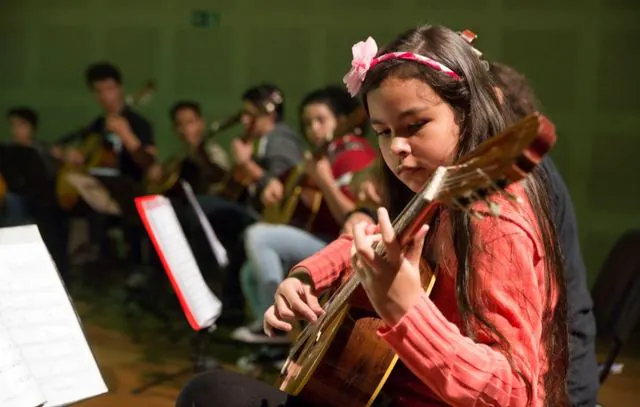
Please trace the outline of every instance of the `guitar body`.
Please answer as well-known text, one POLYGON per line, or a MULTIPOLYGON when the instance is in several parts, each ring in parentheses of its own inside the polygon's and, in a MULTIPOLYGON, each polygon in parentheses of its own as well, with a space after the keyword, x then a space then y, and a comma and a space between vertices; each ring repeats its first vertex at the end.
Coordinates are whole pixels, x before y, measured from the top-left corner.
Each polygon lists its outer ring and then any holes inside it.
POLYGON ((265 207, 262 213, 262 221, 273 224, 288 224, 296 226, 309 231, 313 231, 318 214, 323 206, 323 196, 320 190, 311 185, 304 173, 303 167, 298 165, 282 174, 279 178, 284 187, 283 200, 279 203, 265 207))
POLYGON ((115 168, 117 163, 115 153, 104 146, 104 141, 101 135, 97 134, 91 134, 84 140, 81 150, 86 160, 84 166, 77 167, 69 165, 65 165, 59 169, 56 179, 56 192, 58 199, 59 206, 65 210, 71 210, 76 205, 80 198, 79 192, 68 182, 67 177, 68 174, 77 172, 86 173, 90 168, 103 167, 115 168))
POLYGON ((242 200, 248 193, 249 188, 252 183, 251 177, 241 168, 236 166, 226 175, 226 181, 225 179, 215 191, 218 196, 234 202, 242 200))
POLYGON ((162 175, 159 180, 155 181, 145 177, 143 183, 145 192, 152 195, 159 194, 170 194, 176 187, 180 178, 184 157, 179 156, 174 158, 171 158, 162 164, 162 175))
POLYGON ((294 395, 311 405, 328 406, 370 406, 377 396, 396 363, 397 357, 388 344, 375 333, 383 322, 372 312, 345 304, 342 308, 323 324, 321 334, 316 338, 308 338, 297 355, 293 356, 285 367, 285 375, 278 384, 279 388, 287 393, 294 395))
MULTIPOLYGON (((340 307, 327 318, 320 322, 312 335, 300 336, 297 345, 298 351, 291 354, 284 367, 277 385, 282 391, 296 396, 310 405, 363 407, 370 406, 379 394, 396 364, 398 358, 387 342, 378 336, 377 332, 383 323, 373 309, 363 288, 359 286, 340 307)), ((424 260, 421 264, 423 285, 428 296, 435 283, 435 275, 424 260)), ((349 278, 345 280, 336 291, 330 294, 329 302, 344 295, 347 290, 349 278)))

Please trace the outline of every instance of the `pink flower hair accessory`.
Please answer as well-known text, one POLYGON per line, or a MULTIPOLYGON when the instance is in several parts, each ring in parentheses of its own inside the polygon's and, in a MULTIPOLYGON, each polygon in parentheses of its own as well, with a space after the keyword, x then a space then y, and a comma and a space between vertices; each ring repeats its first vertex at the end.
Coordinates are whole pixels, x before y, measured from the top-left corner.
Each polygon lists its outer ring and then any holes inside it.
POLYGON ((375 56, 378 51, 377 45, 375 41, 372 37, 368 37, 366 41, 361 41, 352 46, 352 50, 353 58, 350 71, 344 76, 343 81, 349 93, 354 97, 358 94, 366 76, 367 72, 381 62, 393 59, 403 59, 417 62, 444 73, 456 80, 460 79, 459 75, 443 64, 428 57, 410 52, 394 52, 383 54, 376 58, 375 56))
POLYGON ((372 37, 368 37, 366 41, 361 41, 352 46, 352 52, 353 58, 351 64, 351 70, 344 76, 343 81, 349 93, 354 96, 358 93, 373 60, 378 51, 377 45, 375 41, 372 37))

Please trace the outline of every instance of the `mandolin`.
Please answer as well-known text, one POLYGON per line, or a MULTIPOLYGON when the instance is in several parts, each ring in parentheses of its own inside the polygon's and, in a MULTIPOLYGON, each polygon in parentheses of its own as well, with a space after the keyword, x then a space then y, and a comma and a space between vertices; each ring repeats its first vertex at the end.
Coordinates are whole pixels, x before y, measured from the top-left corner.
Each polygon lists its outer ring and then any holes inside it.
MULTIPOLYGON (((277 385, 282 391, 298 397, 311 405, 336 406, 370 406, 377 397, 398 359, 388 344, 375 333, 382 323, 370 306, 362 307, 356 299, 367 297, 360 285, 357 273, 351 273, 330 296, 324 307, 325 313, 316 323, 307 325, 299 334, 282 369, 277 385)), ((556 136, 554 125, 543 115, 534 113, 485 142, 455 165, 439 167, 430 179, 392 223, 401 245, 406 245, 421 226, 429 222, 441 204, 481 216, 469 207, 475 202, 485 201, 494 215, 499 214, 499 207, 488 199, 495 193, 504 193, 513 198, 504 190, 507 186, 524 178, 540 163, 543 157, 555 144, 556 136)), ((422 263, 424 289, 429 296, 436 276, 422 263)), ((384 255, 383 245, 374 244, 377 254, 384 255)))
MULTIPOLYGON (((80 172, 85 172, 92 168, 101 167, 116 168, 117 158, 115 152, 110 148, 105 148, 105 138, 104 134, 100 134, 90 133, 87 128, 83 128, 64 137, 60 142, 67 142, 77 139, 84 139, 80 148, 80 152, 85 159, 83 165, 79 167, 66 163, 59 169, 56 182, 56 191, 58 198, 58 203, 62 209, 69 210, 73 208, 80 198, 79 194, 75 187, 67 181, 67 175, 71 173, 80 172)), ((143 87, 125 98, 126 102, 130 107, 138 107, 150 101, 156 89, 156 83, 150 80, 143 87)))
MULTIPOLYGON (((274 224, 288 224, 295 223, 303 226, 306 230, 311 231, 318 214, 322 208, 323 202, 322 193, 312 183, 304 171, 305 165, 303 161, 279 177, 284 187, 283 197, 280 202, 263 208, 262 221, 274 224)), ((317 160, 327 155, 333 140, 344 136, 357 130, 367 119, 366 110, 360 105, 343 121, 339 123, 334 132, 310 152, 311 157, 317 160)), ((340 226, 336 225, 338 231, 340 226)))

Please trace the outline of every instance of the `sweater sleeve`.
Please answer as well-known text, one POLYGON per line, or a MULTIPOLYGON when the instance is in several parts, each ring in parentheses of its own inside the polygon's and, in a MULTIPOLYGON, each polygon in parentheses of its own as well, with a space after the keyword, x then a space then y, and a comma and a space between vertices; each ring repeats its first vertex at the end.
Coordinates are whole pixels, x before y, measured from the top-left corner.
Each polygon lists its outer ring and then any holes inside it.
POLYGON ((350 253, 352 242, 352 238, 346 235, 342 235, 318 252, 299 263, 291 269, 291 273, 296 272, 304 272, 308 274, 313 282, 316 293, 320 293, 333 285, 333 283, 340 280, 344 274, 345 270, 350 267, 350 253))
POLYGON ((407 367, 424 383, 447 404, 455 406, 527 406, 527 389, 523 377, 532 385, 532 406, 540 405, 538 382, 546 366, 544 352, 541 346, 542 318, 545 302, 544 263, 539 254, 539 244, 529 228, 501 217, 476 222, 475 235, 481 246, 472 262, 478 276, 477 287, 485 317, 505 338, 511 349, 513 368, 501 349, 498 338, 475 325, 475 341, 463 335, 457 325, 447 320, 431 299, 426 296, 406 314, 395 326, 382 328, 379 333, 392 347, 407 367))
POLYGON ((267 145, 266 151, 264 159, 265 163, 263 176, 257 183, 259 190, 265 187, 270 178, 274 177, 278 177, 288 169, 295 165, 303 159, 303 151, 299 142, 292 136, 281 135, 279 136, 269 136, 272 137, 267 145))

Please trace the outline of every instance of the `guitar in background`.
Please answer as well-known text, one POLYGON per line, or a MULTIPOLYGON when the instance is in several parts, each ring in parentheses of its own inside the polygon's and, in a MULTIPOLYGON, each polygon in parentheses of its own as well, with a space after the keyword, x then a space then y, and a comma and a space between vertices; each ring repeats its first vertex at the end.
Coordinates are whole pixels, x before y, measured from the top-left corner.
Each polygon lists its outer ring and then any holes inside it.
MULTIPOLYGON (((106 130, 102 132, 95 132, 94 128, 95 122, 90 125, 82 128, 60 139, 57 144, 66 144, 76 141, 81 141, 79 147, 67 148, 64 154, 64 163, 58 172, 56 188, 59 204, 63 210, 71 210, 77 203, 79 199, 79 194, 76 188, 68 182, 67 175, 73 173, 87 173, 91 171, 100 171, 106 174, 117 172, 118 163, 118 155, 122 148, 122 142, 117 135, 106 130)), ((156 90, 156 85, 154 81, 148 81, 143 87, 125 98, 127 108, 138 108, 150 102, 156 90)))

